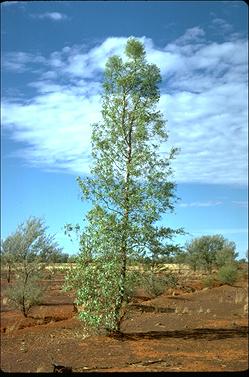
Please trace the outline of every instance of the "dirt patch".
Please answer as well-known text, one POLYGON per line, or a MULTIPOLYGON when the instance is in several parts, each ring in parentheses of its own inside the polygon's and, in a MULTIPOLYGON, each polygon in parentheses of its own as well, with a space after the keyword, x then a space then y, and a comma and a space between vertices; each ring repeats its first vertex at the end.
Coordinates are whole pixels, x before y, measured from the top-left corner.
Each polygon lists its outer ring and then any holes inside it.
POLYGON ((55 283, 51 282, 51 287, 44 299, 42 305, 32 308, 28 318, 24 318, 20 313, 9 308, 7 304, 1 304, 1 369, 7 372, 53 372, 54 365, 71 367, 73 372, 96 372, 181 371, 240 371, 248 369, 248 319, 244 309, 247 296, 247 281, 242 281, 234 287, 222 286, 203 290, 201 284, 194 280, 188 282, 185 286, 193 286, 191 292, 178 288, 178 295, 172 296, 173 292, 167 292, 156 298, 151 298, 142 289, 128 308, 121 328, 122 336, 115 336, 91 335, 75 315, 73 304, 73 297, 64 293, 55 277, 55 283))

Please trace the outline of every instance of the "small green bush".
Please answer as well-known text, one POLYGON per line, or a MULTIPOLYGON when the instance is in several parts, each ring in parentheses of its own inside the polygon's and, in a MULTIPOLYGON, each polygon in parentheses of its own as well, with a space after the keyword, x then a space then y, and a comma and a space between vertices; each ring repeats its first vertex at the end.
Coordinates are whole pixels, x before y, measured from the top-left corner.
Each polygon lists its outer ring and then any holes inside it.
POLYGON ((238 278, 238 270, 236 266, 232 264, 233 265, 225 265, 221 267, 218 271, 217 277, 220 282, 226 284, 232 285, 238 278))
POLYGON ((177 285, 178 279, 177 275, 171 272, 168 272, 162 275, 157 274, 152 271, 148 271, 144 276, 144 287, 147 292, 153 296, 157 297, 158 296, 164 293, 167 288, 174 287, 177 285))
POLYGON ((26 318, 32 306, 40 304, 45 289, 40 286, 32 278, 28 283, 24 285, 21 280, 16 283, 8 286, 8 288, 4 291, 5 295, 9 300, 12 307, 20 310, 26 318))
POLYGON ((204 286, 204 287, 209 288, 211 288, 215 286, 215 278, 212 276, 208 276, 202 280, 202 282, 204 286))

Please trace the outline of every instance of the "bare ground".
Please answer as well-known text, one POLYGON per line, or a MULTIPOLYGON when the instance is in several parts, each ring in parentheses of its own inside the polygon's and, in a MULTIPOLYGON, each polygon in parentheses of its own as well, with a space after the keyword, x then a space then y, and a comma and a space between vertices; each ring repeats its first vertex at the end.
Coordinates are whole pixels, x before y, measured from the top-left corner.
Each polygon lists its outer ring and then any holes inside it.
MULTIPOLYGON (((61 281, 53 281, 42 305, 34 307, 31 311, 28 318, 24 318, 19 312, 13 310, 3 303, 3 297, 1 297, 1 370, 8 372, 53 372, 53 362, 72 367, 73 372, 97 372, 180 371, 242 371, 248 369, 248 317, 244 310, 245 303, 248 296, 246 279, 233 286, 226 285, 205 290, 197 281, 189 281, 187 289, 177 290, 175 296, 167 293, 153 299, 145 299, 146 293, 140 292, 130 305, 122 325, 122 337, 117 338, 101 335, 90 335, 78 319, 73 308, 73 298, 61 291, 61 281)), ((7 284, 2 279, 2 288, 7 284)))

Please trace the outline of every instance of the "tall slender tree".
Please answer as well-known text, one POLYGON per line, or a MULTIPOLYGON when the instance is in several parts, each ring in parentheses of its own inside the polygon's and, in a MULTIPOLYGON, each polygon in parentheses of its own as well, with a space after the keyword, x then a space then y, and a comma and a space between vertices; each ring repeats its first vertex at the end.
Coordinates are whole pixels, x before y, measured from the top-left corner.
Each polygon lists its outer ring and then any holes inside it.
POLYGON ((167 251, 167 243, 176 233, 182 233, 182 229, 173 230, 169 227, 159 226, 161 215, 174 209, 175 195, 175 183, 170 180, 172 172, 170 164, 177 151, 174 147, 167 156, 160 154, 160 145, 167 140, 168 136, 162 113, 156 108, 160 98, 159 85, 161 80, 159 68, 155 65, 147 63, 144 45, 136 39, 130 38, 126 45, 124 61, 118 56, 111 56, 106 63, 103 87, 102 106, 102 122, 93 125, 92 136, 92 151, 93 163, 90 177, 77 179, 82 192, 82 199, 92 200, 92 208, 87 215, 88 222, 81 237, 82 251, 78 260, 78 268, 67 279, 68 286, 77 280, 77 302, 84 305, 83 319, 94 325, 108 324, 110 329, 119 330, 122 308, 129 279, 127 272, 128 258, 148 252, 162 254, 167 251), (89 263, 85 263, 93 258, 94 277, 89 263))

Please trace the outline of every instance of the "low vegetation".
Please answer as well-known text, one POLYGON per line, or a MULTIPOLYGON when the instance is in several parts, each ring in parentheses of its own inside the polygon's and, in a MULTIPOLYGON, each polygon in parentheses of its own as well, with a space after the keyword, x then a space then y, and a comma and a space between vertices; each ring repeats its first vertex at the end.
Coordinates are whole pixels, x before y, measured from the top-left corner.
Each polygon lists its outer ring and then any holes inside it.
POLYGON ((171 271, 165 271, 162 273, 155 273, 152 268, 149 271, 145 271, 142 277, 141 282, 142 280, 142 285, 144 288, 151 296, 156 297, 164 293, 168 288, 172 288, 176 287, 178 281, 178 277, 176 273, 171 271))
POLYGON ((213 269, 219 269, 225 265, 235 263, 238 254, 236 251, 236 247, 235 243, 230 241, 226 239, 220 234, 210 236, 208 235, 193 239, 192 241, 186 244, 186 251, 180 257, 185 263, 189 264, 194 271, 199 270, 203 270, 209 273, 211 273, 213 269))
POLYGON ((236 265, 234 264, 226 264, 220 268, 217 275, 220 282, 224 284, 228 284, 231 285, 235 283, 238 277, 238 269, 236 265))
POLYGON ((24 317, 27 317, 30 310, 32 306, 40 304, 42 299, 43 294, 45 290, 45 286, 41 286, 40 281, 44 276, 42 272, 37 270, 36 264, 29 263, 29 264, 22 268, 16 275, 16 281, 9 285, 5 291, 4 290, 4 294, 8 299, 9 305, 19 310, 23 313, 24 317))
POLYGON ((38 304, 42 297, 45 287, 42 287, 40 282, 44 275, 45 262, 47 263, 54 260, 54 256, 58 255, 62 252, 52 236, 46 234, 47 228, 42 219, 34 217, 30 217, 26 222, 19 225, 16 231, 1 243, 1 267, 7 269, 7 280, 9 285, 5 292, 5 296, 9 299, 10 304, 21 311, 26 318, 29 311, 32 306, 38 304))
POLYGON ((202 282, 204 286, 204 287, 209 288, 211 288, 215 286, 216 280, 214 276, 209 276, 205 277, 202 281, 202 282))

